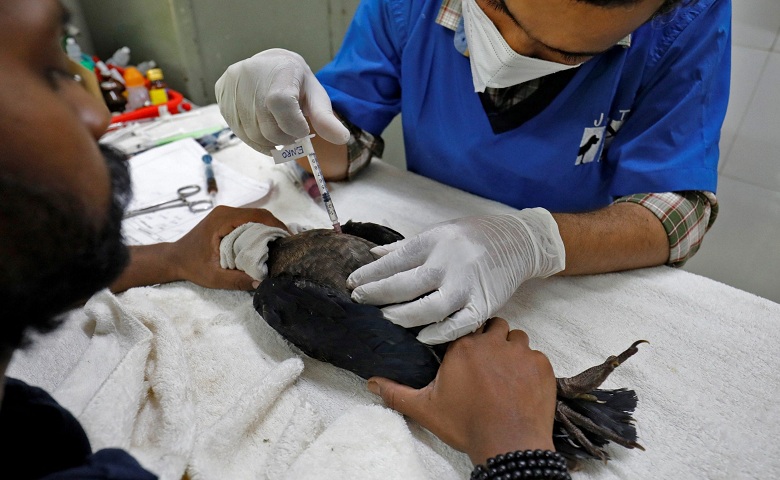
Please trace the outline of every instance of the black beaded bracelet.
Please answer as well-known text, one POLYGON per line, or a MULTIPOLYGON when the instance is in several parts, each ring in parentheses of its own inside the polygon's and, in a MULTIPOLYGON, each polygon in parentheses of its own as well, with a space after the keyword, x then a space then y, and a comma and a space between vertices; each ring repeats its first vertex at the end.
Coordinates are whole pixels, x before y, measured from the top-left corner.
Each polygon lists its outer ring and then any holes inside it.
POLYGON ((524 479, 550 479, 571 480, 566 465, 566 461, 561 454, 548 450, 525 450, 500 454, 487 460, 486 466, 477 465, 471 473, 471 480, 501 480, 524 479))

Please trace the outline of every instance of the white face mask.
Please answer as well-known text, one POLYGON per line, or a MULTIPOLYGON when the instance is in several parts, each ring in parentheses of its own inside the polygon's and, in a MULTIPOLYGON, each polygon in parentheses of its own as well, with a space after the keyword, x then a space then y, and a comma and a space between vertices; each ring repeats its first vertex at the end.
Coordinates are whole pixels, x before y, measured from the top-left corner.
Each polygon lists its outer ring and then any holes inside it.
POLYGON ((580 65, 567 65, 523 56, 514 51, 506 42, 494 24, 474 0, 462 0, 462 12, 475 92, 484 92, 486 87, 497 88, 504 88, 516 85, 575 67, 580 65))

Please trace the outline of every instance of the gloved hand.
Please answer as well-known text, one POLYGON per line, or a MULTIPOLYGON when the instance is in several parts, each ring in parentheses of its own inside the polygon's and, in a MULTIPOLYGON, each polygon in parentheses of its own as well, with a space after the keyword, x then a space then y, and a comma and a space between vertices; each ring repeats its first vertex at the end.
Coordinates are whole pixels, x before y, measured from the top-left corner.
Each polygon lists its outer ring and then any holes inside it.
POLYGON ((333 113, 330 100, 326 92, 302 57, 296 53, 281 49, 269 49, 230 66, 216 83, 215 90, 221 113, 234 133, 251 147, 267 155, 277 145, 286 145, 309 134, 309 125, 304 117, 308 117, 316 133, 324 139, 335 144, 345 144, 349 138, 349 132, 333 113))
POLYGON ((556 222, 546 209, 524 209, 515 214, 474 216, 441 223, 415 237, 372 249, 372 253, 383 257, 351 273, 347 285, 354 290, 351 298, 357 302, 378 305, 390 305, 383 308, 384 316, 394 323, 407 328, 431 324, 420 332, 417 338, 423 343, 436 344, 452 341, 475 330, 502 307, 521 284, 529 278, 550 276, 565 269, 565 250, 556 222))

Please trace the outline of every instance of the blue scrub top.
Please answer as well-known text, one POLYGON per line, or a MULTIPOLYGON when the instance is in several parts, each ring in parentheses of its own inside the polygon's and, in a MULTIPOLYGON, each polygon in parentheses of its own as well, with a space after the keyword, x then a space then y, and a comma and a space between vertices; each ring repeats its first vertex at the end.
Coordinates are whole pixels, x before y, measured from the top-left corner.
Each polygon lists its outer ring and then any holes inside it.
POLYGON ((540 206, 556 212, 579 212, 607 206, 617 197, 638 193, 696 190, 716 192, 719 136, 729 99, 731 0, 701 0, 670 15, 651 21, 634 32, 630 48, 617 46, 583 64, 564 90, 540 114, 513 130, 495 135, 473 85, 469 61, 453 45, 454 32, 434 22, 442 0, 362 0, 336 58, 317 74, 330 96, 335 110, 364 130, 378 136, 395 116, 402 112, 407 165, 409 170, 449 185, 519 208, 540 206))

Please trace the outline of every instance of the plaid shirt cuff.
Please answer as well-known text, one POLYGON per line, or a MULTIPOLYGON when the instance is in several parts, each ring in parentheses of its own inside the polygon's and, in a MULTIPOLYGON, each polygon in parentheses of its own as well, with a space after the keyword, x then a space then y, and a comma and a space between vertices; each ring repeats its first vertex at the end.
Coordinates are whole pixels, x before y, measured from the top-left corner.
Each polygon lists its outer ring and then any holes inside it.
POLYGON ((350 132, 350 137, 347 143, 347 151, 348 163, 347 180, 351 180, 358 173, 368 166, 373 157, 381 158, 384 150, 384 142, 382 138, 371 134, 363 130, 336 113, 336 115, 339 119, 350 132))
POLYGON ((719 208, 716 196, 712 192, 696 191, 638 194, 622 197, 615 200, 614 204, 627 202, 636 203, 648 208, 662 223, 668 236, 670 249, 670 255, 667 264, 676 267, 681 267, 697 252, 706 233, 715 222, 719 208))
POLYGON ((461 0, 444 0, 435 21, 436 23, 454 31, 456 30, 462 14, 461 0))

